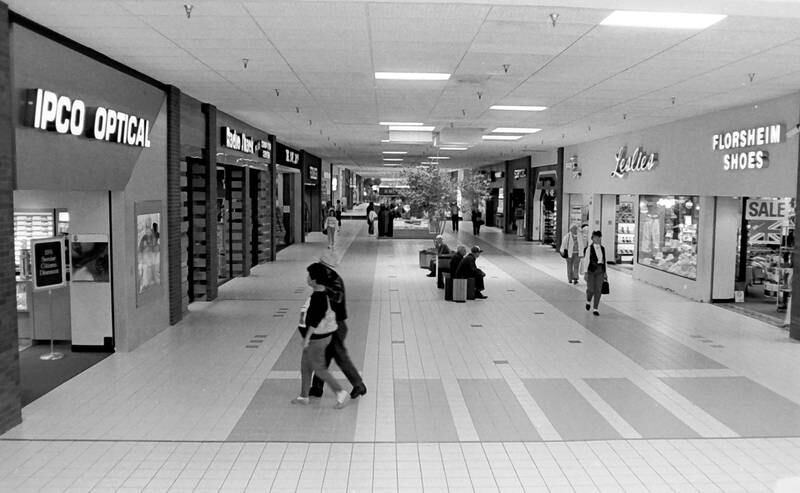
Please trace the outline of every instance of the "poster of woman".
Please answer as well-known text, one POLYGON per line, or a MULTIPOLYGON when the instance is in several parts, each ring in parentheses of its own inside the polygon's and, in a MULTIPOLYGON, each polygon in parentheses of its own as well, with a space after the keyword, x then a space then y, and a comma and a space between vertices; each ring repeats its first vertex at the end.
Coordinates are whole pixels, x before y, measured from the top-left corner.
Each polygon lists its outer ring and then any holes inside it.
POLYGON ((159 286, 161 281, 160 260, 160 246, 159 235, 160 213, 156 213, 138 214, 136 219, 137 227, 137 294, 140 294, 153 287, 159 286))

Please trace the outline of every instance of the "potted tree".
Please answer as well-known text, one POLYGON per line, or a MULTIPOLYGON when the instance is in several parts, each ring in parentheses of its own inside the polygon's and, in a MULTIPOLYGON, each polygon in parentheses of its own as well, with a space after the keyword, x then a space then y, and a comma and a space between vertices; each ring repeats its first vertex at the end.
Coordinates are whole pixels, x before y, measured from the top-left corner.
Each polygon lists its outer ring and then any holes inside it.
POLYGON ((418 217, 427 217, 429 221, 429 232, 433 234, 442 234, 446 223, 446 216, 449 204, 456 200, 457 185, 448 174, 442 171, 435 165, 428 166, 408 167, 403 169, 402 174, 409 188, 406 192, 408 204, 410 205, 412 214, 418 217))
POLYGON ((460 183, 462 198, 470 203, 479 207, 489 196, 489 180, 484 174, 473 171, 465 173, 465 176, 460 183))

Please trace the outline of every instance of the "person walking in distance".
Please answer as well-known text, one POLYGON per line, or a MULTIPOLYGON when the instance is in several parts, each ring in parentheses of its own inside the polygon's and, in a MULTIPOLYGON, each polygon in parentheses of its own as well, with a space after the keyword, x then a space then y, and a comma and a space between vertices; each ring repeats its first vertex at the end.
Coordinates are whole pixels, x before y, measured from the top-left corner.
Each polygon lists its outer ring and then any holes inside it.
POLYGON ((330 209, 328 212, 328 216, 325 222, 325 227, 326 233, 328 237, 328 249, 334 249, 336 230, 337 232, 337 221, 334 209, 330 209))
POLYGON ((374 234, 374 222, 377 217, 377 213, 375 211, 375 207, 374 202, 370 201, 370 202, 366 209, 366 217, 368 225, 368 234, 370 235, 374 234))
POLYGON ((301 387, 299 395, 292 400, 291 404, 305 405, 309 404, 309 397, 312 375, 321 379, 331 387, 336 394, 336 409, 344 406, 348 397, 347 393, 330 373, 325 363, 326 348, 330 345, 333 333, 337 331, 336 314, 331 308, 323 281, 326 275, 324 268, 321 264, 315 263, 307 266, 307 283, 312 289, 312 293, 302 308, 298 328, 303 340, 303 349, 301 359, 301 387))
POLYGON ((341 200, 336 200, 335 216, 338 223, 338 227, 341 228, 342 208, 341 200))
POLYGON ((478 236, 480 235, 480 228, 483 223, 482 214, 478 208, 477 204, 472 204, 471 215, 473 231, 473 235, 478 236))
POLYGON ((587 284, 586 295, 587 300, 585 306, 587 312, 591 308, 595 316, 599 316, 599 304, 602 293, 603 283, 607 281, 606 264, 606 256, 605 249, 601 243, 602 234, 599 230, 593 232, 591 236, 592 242, 587 248, 582 261, 582 269, 587 284))
POLYGON ((453 231, 458 233, 459 229, 459 223, 460 219, 459 214, 459 208, 456 203, 452 203, 450 208, 450 212, 453 231))
POLYGON ((522 203, 517 205, 514 211, 515 223, 518 237, 524 237, 525 219, 525 211, 522 203))
MULTIPOLYGON (((323 256, 318 264, 324 269, 325 274, 323 282, 330 305, 335 314, 337 329, 332 335, 332 339, 325 352, 325 368, 329 367, 332 360, 338 365, 352 386, 350 396, 352 400, 367 393, 367 389, 360 374, 351 360, 344 342, 348 332, 345 288, 343 280, 333 267, 337 261, 327 256, 323 256)), ((309 395, 313 397, 321 397, 323 393, 323 379, 314 376, 309 395)))
POLYGON ((562 257, 566 260, 568 283, 578 284, 580 263, 583 257, 586 245, 583 235, 579 232, 577 224, 572 224, 567 234, 562 238, 560 250, 562 257))

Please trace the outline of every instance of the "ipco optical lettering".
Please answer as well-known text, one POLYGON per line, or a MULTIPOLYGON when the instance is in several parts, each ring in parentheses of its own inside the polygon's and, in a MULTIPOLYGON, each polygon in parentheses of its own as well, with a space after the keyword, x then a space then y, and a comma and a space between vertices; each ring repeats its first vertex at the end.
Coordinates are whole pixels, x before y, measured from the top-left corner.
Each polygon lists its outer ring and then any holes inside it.
POLYGON ((769 152, 763 149, 747 149, 781 143, 783 132, 783 126, 779 124, 769 125, 715 134, 712 138, 712 151, 728 151, 723 156, 723 170, 728 171, 766 168, 769 164, 769 152))
POLYGON ((97 140, 118 143, 133 146, 149 148, 151 144, 149 136, 150 120, 102 106, 88 108, 82 100, 58 95, 54 92, 41 89, 32 89, 27 91, 26 125, 42 130, 53 131, 61 134, 82 135, 97 140))

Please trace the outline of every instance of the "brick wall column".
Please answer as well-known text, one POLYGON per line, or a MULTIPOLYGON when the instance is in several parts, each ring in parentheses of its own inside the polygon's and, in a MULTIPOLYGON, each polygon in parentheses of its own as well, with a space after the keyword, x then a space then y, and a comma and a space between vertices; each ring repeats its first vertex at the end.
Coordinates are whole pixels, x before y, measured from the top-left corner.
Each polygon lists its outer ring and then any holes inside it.
POLYGON ((166 233, 168 260, 168 283, 170 324, 174 325, 180 321, 183 315, 182 306, 182 290, 183 286, 182 271, 182 215, 181 162, 180 148, 181 144, 180 125, 181 121, 180 110, 181 94, 179 89, 170 85, 167 89, 167 219, 168 229, 166 233))
POLYGON ((560 248, 560 243, 561 239, 565 233, 564 216, 564 199, 563 195, 564 185, 564 148, 560 147, 557 151, 556 176, 556 229, 554 235, 553 248, 560 248))
POLYGON ((282 221, 282 209, 277 209, 275 204, 276 198, 277 175, 276 164, 277 141, 274 135, 270 135, 269 138, 271 145, 271 161, 269 165, 269 203, 270 219, 269 242, 270 246, 269 261, 275 261, 276 255, 276 245, 275 230, 277 226, 274 222, 278 221, 282 221))
MULTIPOLYGON (((800 341, 800 246, 795 239, 794 249, 792 255, 793 274, 792 279, 792 293, 790 303, 787 309, 791 310, 790 330, 790 337, 800 341)), ((798 145, 798 154, 796 166, 798 170, 797 185, 797 192, 795 196, 795 203, 796 213, 800 211, 800 145, 798 145)), ((798 121, 800 121, 800 115, 798 115, 798 121)), ((794 236, 797 237, 797 232, 794 236)))
POLYGON ((13 199, 15 160, 15 134, 11 111, 12 107, 12 79, 10 65, 10 26, 8 6, 0 1, 0 434, 21 422, 21 397, 20 390, 15 268, 13 241, 13 199))
POLYGON ((206 145, 202 156, 206 174, 206 193, 207 197, 206 210, 206 229, 207 233, 206 244, 207 249, 206 272, 206 301, 211 301, 217 298, 218 289, 219 260, 217 238, 217 216, 218 212, 217 197, 216 157, 218 137, 216 107, 209 104, 202 104, 202 111, 205 116, 205 129, 206 145))

